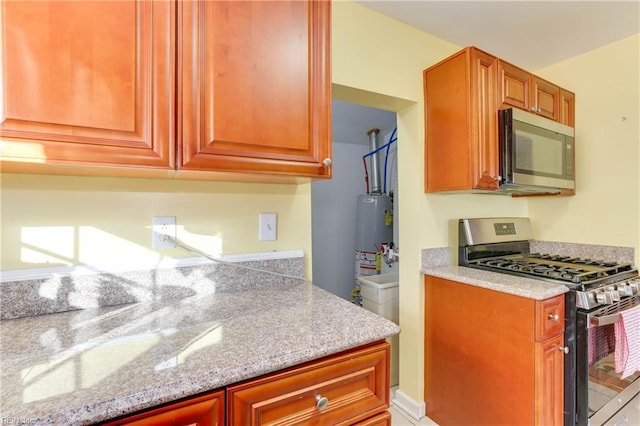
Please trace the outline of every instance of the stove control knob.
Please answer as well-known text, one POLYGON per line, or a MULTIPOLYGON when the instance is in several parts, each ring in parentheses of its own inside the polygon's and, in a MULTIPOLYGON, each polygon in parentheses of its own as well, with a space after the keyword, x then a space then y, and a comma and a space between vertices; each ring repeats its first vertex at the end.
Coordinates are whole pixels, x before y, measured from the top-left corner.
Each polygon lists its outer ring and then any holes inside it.
POLYGON ((615 287, 611 286, 606 288, 606 293, 607 291, 610 295, 612 301, 615 302, 620 301, 620 294, 616 291, 615 287))
POLYGON ((622 283, 624 284, 620 284, 617 286, 617 290, 620 296, 623 297, 629 296, 633 296, 633 290, 631 286, 626 283, 622 283))
POLYGON ((627 284, 630 288, 633 294, 640 292, 640 281, 629 281, 627 284))
POLYGON ((612 296, 611 296, 610 292, 606 291, 597 291, 595 297, 596 295, 596 301, 601 304, 612 304, 613 302, 612 296))

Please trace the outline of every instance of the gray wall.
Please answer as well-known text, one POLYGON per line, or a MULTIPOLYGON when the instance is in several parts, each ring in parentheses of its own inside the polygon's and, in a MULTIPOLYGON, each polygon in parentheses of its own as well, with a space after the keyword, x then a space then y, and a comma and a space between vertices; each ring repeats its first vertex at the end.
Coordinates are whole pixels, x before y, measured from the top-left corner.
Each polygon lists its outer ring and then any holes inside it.
MULTIPOLYGON (((362 156, 369 152, 366 137, 362 143, 349 143, 333 142, 333 179, 313 181, 311 189, 312 221, 312 259, 314 284, 347 300, 351 300, 351 291, 355 284, 355 272, 354 259, 356 232, 356 201, 358 195, 366 193, 362 156)), ((387 184, 387 191, 394 189, 397 175, 397 160, 396 150, 397 144, 393 144, 390 151, 387 171, 390 177, 387 184)), ((379 139, 379 145, 386 143, 393 129, 382 129, 379 139)), ((384 265, 383 272, 397 271, 397 262, 390 267, 384 265)), ((382 150, 383 157, 386 151, 382 150)))

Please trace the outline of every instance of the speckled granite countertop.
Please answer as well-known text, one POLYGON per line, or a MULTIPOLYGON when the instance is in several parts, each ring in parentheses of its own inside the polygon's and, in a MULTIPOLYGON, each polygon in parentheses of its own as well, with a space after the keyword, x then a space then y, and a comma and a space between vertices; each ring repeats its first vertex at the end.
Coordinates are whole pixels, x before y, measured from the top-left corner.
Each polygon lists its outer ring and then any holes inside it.
POLYGON ((504 274, 458 266, 438 266, 440 267, 422 268, 422 274, 429 275, 456 281, 472 285, 536 300, 542 300, 568 292, 568 287, 564 285, 538 280, 525 278, 504 274))
POLYGON ((0 407, 2 423, 49 424, 89 424, 140 410, 244 380, 388 337, 399 332, 399 326, 303 281, 287 280, 281 283, 257 288, 192 296, 177 300, 156 301, 0 321, 2 392, 0 407))

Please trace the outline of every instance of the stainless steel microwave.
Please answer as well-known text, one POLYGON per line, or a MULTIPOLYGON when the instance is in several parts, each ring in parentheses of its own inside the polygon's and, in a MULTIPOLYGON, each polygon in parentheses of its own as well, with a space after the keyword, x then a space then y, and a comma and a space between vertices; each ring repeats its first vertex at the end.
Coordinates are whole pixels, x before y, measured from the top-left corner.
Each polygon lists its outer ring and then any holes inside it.
POLYGON ((498 111, 499 135, 500 179, 500 191, 512 193, 552 193, 575 188, 574 167, 574 129, 570 127, 543 117, 519 109, 512 108, 498 111))

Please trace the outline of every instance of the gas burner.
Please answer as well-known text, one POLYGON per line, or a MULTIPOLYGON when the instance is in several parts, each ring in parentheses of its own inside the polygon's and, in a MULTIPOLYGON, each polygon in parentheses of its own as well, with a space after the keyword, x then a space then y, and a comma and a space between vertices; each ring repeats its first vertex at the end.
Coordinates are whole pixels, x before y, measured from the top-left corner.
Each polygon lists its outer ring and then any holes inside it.
POLYGON ((469 262, 469 266, 490 270, 500 271, 545 279, 550 279, 573 284, 586 284, 606 278, 624 272, 632 270, 632 266, 628 264, 620 264, 616 262, 595 261, 590 259, 574 258, 568 256, 533 253, 535 254, 523 254, 506 257, 479 259, 469 262))

